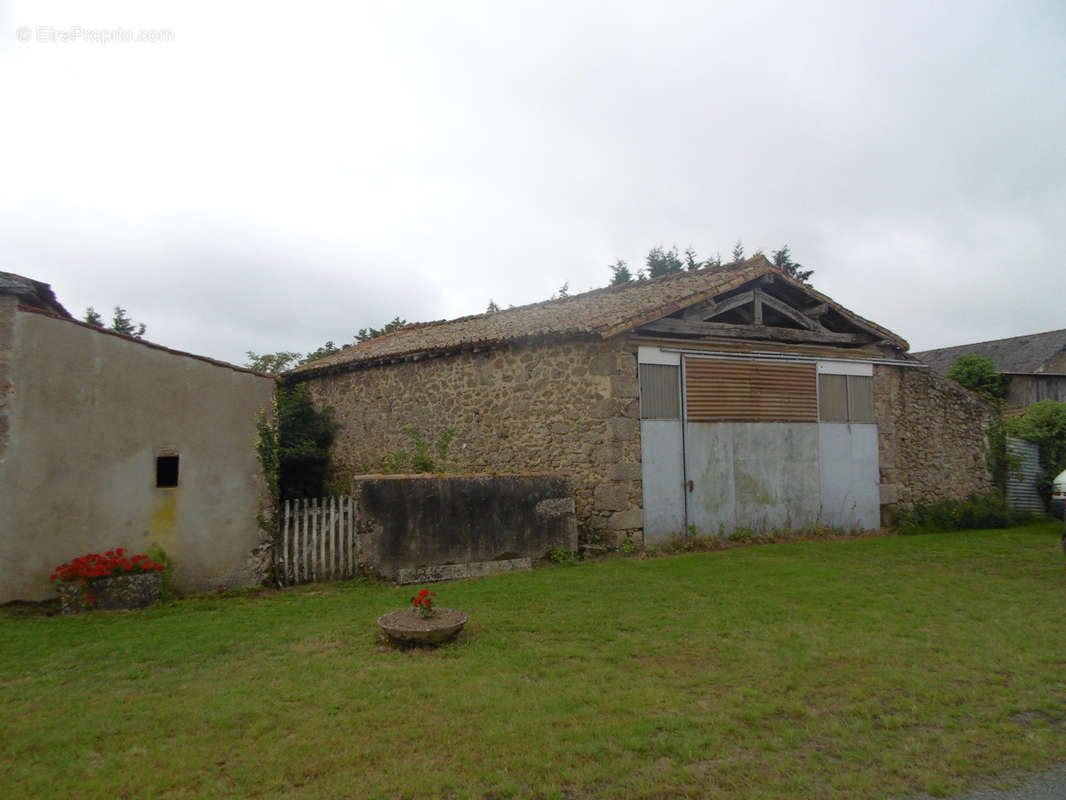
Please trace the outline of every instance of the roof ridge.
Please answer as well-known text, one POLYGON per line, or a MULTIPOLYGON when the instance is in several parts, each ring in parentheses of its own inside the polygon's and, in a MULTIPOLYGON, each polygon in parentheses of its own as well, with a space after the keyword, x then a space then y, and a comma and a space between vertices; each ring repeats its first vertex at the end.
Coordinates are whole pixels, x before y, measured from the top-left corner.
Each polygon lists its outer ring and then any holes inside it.
MULTIPOLYGON (((553 305, 558 305, 600 294, 616 293, 638 287, 649 286, 700 274, 739 269, 765 257, 761 254, 748 259, 694 270, 680 270, 651 278, 636 279, 623 283, 594 288, 583 292, 500 309, 493 312, 488 311, 454 318, 410 323, 387 333, 342 347, 341 350, 350 351, 373 342, 380 343, 403 332, 409 333, 413 330, 430 328, 447 324, 459 323, 553 305)), ((331 354, 311 363, 330 358, 331 354)), ((699 295, 698 291, 689 296, 699 295)))
POLYGON ((917 353, 930 353, 939 352, 961 348, 978 347, 976 346, 1001 343, 1036 337, 1050 336, 1052 334, 1066 334, 1066 328, 1047 331, 1019 335, 975 342, 971 342, 919 351, 917 353))
POLYGON ((178 350, 147 340, 82 321, 69 316, 64 316, 56 312, 19 303, 18 310, 24 312, 36 314, 88 329, 98 334, 113 336, 151 349, 160 350, 172 354, 191 358, 217 366, 274 380, 274 375, 220 360, 186 351, 178 350))
POLYGON ((568 336, 592 337, 602 341, 768 275, 820 302, 826 302, 837 312, 874 336, 887 340, 903 352, 909 349, 905 339, 845 308, 831 298, 790 277, 761 253, 748 259, 691 270, 681 270, 652 278, 595 288, 588 291, 494 311, 426 323, 413 323, 385 335, 361 342, 313 362, 295 367, 290 374, 299 377, 353 368, 360 364, 420 357, 425 354, 497 347, 503 343, 534 340, 545 337, 568 336))

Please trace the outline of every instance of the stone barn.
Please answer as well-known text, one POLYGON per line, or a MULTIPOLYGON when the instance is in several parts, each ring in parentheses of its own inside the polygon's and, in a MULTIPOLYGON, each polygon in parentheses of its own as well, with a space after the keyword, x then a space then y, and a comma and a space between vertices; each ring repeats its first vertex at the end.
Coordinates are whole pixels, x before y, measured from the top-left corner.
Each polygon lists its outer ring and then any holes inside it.
POLYGON ((627 539, 649 547, 689 533, 709 534, 828 525, 851 529, 877 528, 896 506, 986 492, 993 488, 985 463, 988 428, 996 415, 990 406, 909 356, 907 341, 787 276, 760 256, 721 267, 680 273, 457 320, 412 325, 296 368, 288 379, 306 380, 316 405, 332 407, 341 427, 333 448, 335 467, 350 473, 373 471, 384 455, 409 447, 402 429, 411 425, 430 439, 452 425, 459 430, 450 453, 466 470, 488 472, 559 472, 571 479, 582 541, 616 546, 627 539))

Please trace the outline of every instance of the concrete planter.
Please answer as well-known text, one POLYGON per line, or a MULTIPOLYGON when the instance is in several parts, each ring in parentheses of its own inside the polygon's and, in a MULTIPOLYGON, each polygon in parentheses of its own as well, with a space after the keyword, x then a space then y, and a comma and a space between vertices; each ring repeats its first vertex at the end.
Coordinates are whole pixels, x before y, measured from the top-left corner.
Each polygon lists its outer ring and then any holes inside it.
POLYGON ((448 641, 457 635, 468 620, 468 615, 458 610, 442 608, 436 609, 432 617, 422 618, 414 608, 408 608, 395 611, 378 618, 378 624, 393 641, 400 644, 412 644, 435 645, 448 641))
POLYGON ((73 582, 59 583, 55 586, 61 598, 61 613, 67 615, 78 614, 92 609, 109 610, 122 610, 146 607, 159 602, 163 576, 161 572, 128 574, 90 580, 83 586, 73 582))

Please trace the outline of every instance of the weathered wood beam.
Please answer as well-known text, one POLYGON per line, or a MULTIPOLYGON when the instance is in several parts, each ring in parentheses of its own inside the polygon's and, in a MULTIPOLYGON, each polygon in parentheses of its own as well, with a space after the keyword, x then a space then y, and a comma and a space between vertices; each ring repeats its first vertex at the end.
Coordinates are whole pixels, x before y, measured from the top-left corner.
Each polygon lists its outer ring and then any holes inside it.
POLYGON ((762 326, 763 322, 763 292, 757 289, 753 291, 753 324, 762 326))
POLYGON ((709 300, 703 303, 684 309, 682 313, 682 318, 688 320, 702 321, 716 308, 716 304, 713 300, 709 300))
POLYGON ((827 329, 818 322, 807 317, 802 313, 788 304, 775 297, 767 293, 759 292, 762 302, 803 327, 810 330, 816 330, 827 331, 827 329))
POLYGON ((827 303, 821 303, 801 310, 802 314, 813 319, 820 317, 826 313, 827 313, 829 307, 827 303))
POLYGON ((703 320, 710 320, 723 314, 742 306, 750 304, 754 302, 754 291, 749 290, 726 300, 716 303, 712 311, 709 315, 703 317, 703 320))
POLYGON ((748 339, 755 339, 796 343, 807 343, 849 345, 858 345, 867 344, 882 338, 861 334, 802 330, 762 325, 738 325, 710 322, 695 322, 668 318, 664 318, 638 328, 640 332, 654 334, 697 336, 720 336, 748 339))

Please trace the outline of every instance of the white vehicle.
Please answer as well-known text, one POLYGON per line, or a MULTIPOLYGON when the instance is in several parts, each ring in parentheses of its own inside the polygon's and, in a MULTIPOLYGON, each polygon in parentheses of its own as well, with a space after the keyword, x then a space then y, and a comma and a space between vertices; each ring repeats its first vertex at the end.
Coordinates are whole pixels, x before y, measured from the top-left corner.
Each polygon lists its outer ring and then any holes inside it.
POLYGON ((1060 518, 1064 518, 1064 505, 1066 505, 1066 469, 1056 476, 1052 484, 1052 490, 1050 508, 1051 513, 1060 518))

